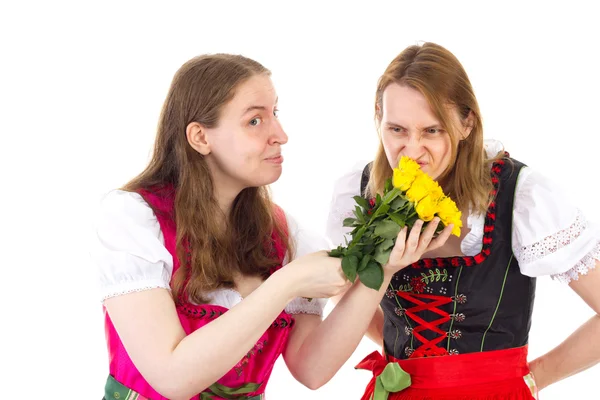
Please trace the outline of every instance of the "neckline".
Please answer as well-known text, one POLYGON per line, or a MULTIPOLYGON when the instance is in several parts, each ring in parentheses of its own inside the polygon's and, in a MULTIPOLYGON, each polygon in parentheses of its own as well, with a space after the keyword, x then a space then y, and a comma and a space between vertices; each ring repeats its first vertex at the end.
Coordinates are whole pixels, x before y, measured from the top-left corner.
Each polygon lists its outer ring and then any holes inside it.
MULTIPOLYGON (((457 267, 467 266, 468 267, 478 265, 487 259, 491 253, 491 249, 493 240, 493 233, 495 228, 496 216, 496 196, 498 191, 500 179, 500 175, 504 167, 505 163, 505 159, 499 159, 493 163, 491 170, 491 176, 493 187, 491 193, 493 200, 490 204, 486 212, 482 241, 482 249, 476 256, 455 256, 431 258, 424 258, 410 265, 410 268, 418 269, 422 268, 457 267)), ((508 157, 508 153, 505 153, 505 157, 508 157)))
MULTIPOLYGON (((228 292, 233 294, 236 298, 234 302, 228 307, 221 304, 210 303, 202 304, 196 304, 187 302, 182 304, 178 304, 177 308, 189 317, 198 319, 199 318, 206 318, 213 319, 219 317, 239 304, 243 299, 240 293, 234 289, 226 288, 220 288, 210 293, 223 292, 228 292)), ((284 308, 279 314, 272 325, 275 327, 284 327, 287 325, 281 321, 285 321, 290 325, 292 317, 284 308)), ((214 302, 214 298, 210 300, 214 302)))

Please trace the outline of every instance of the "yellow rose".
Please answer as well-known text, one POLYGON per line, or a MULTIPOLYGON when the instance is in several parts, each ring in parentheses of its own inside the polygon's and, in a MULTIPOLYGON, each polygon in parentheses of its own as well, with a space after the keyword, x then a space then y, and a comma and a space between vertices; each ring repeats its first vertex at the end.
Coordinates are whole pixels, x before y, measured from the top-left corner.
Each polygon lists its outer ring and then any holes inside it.
POLYGON ((448 224, 453 224, 452 234, 458 237, 460 237, 461 228, 462 228, 461 212, 460 211, 454 215, 448 222, 448 224))
POLYGON ((435 201, 430 196, 426 196, 417 203, 415 209, 420 219, 427 222, 432 220, 434 216, 437 209, 437 205, 435 201))
POLYGON ((405 172, 398 169, 393 169, 393 175, 392 182, 394 187, 400 190, 405 191, 409 189, 411 185, 415 178, 413 175, 407 174, 405 172))
POLYGON ((414 177, 418 176, 417 175, 419 171, 421 173, 419 164, 410 158, 405 156, 402 156, 399 162, 399 169, 408 175, 412 175, 414 177))
POLYGON ((454 225, 451 233, 456 236, 459 237, 460 237, 461 234, 462 222, 459 217, 459 219, 452 223, 454 224, 454 225))
POLYGON ((452 234, 460 237, 460 230, 462 227, 461 213, 458 209, 455 202, 449 197, 445 197, 437 204, 437 216, 441 219, 442 223, 446 226, 450 224, 454 224, 452 234))
POLYGON ((412 202, 417 203, 431 192, 432 184, 433 181, 425 174, 421 172, 415 179, 410 187, 406 193, 407 198, 412 202))
POLYGON ((433 201, 437 203, 438 202, 445 196, 443 191, 440 185, 435 181, 431 180, 430 189, 430 195, 433 201))
POLYGON ((444 197, 440 202, 439 200, 438 206, 437 213, 441 220, 445 225, 448 225, 450 220, 453 219, 455 214, 459 211, 455 203, 452 199, 448 197, 444 197))

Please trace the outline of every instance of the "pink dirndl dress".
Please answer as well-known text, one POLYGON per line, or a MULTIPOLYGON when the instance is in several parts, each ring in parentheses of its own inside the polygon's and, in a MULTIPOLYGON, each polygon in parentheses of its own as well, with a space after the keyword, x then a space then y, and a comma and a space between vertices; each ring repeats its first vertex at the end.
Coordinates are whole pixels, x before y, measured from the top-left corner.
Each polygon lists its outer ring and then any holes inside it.
MULTIPOLYGON (((249 352, 228 372, 212 385, 192 398, 201 400, 214 399, 230 399, 253 400, 263 399, 266 386, 275 363, 285 347, 294 320, 292 316, 283 310, 249 352)), ((109 375, 105 388, 104 399, 153 400, 169 400, 153 389, 140 373, 129 357, 113 325, 108 313, 104 309, 107 347, 109 355, 109 375)), ((166 247, 173 257, 174 264, 173 275, 180 265, 175 251, 176 229, 173 216, 174 190, 164 189, 158 191, 139 191, 142 196, 154 210, 162 231, 166 247)), ((190 334, 227 312, 229 310, 223 306, 208 304, 198 305, 187 303, 177 306, 178 317, 186 334, 190 334)), ((273 235, 274 246, 279 260, 283 261, 286 249, 277 235, 273 235)), ((281 209, 277 209, 277 217, 285 217, 281 209)))

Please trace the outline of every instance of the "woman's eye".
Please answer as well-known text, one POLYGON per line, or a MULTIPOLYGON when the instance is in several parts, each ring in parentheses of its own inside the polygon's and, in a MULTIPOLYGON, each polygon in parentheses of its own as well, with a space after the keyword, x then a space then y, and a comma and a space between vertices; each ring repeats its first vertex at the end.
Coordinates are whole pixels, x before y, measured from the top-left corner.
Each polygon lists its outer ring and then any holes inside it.
POLYGON ((276 109, 273 111, 273 115, 277 118, 279 113, 279 111, 280 110, 276 109))
POLYGON ((262 124, 262 119, 258 117, 252 119, 249 124, 252 126, 258 126, 261 122, 262 124))

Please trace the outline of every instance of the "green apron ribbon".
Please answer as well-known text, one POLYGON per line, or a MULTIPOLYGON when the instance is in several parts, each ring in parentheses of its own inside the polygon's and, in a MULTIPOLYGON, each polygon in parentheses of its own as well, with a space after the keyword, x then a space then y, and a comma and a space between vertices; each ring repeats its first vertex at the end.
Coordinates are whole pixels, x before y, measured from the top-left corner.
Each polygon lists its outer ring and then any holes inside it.
MULTIPOLYGON (((241 400, 260 400, 264 399, 264 395, 260 394, 252 396, 246 394, 257 391, 262 384, 249 383, 233 388, 222 385, 218 383, 215 383, 208 388, 206 392, 200 393, 200 400, 212 400, 218 398, 241 400)), ((148 400, 147 398, 140 395, 136 392, 126 387, 109 375, 105 388, 104 400, 148 400)))
POLYGON ((412 383, 410 374, 402 369, 398 362, 390 362, 377 351, 374 351, 362 360, 355 368, 372 371, 375 381, 373 394, 370 400, 387 400, 389 393, 394 393, 399 392, 409 387, 412 383))
POLYGON ((148 400, 147 398, 140 395, 136 392, 126 387, 122 384, 109 375, 105 387, 105 392, 103 400, 148 400))
POLYGON ((373 400, 386 400, 390 392, 393 393, 401 391, 407 388, 411 385, 411 378, 409 374, 402 369, 398 363, 392 362, 393 363, 388 363, 380 375, 376 379, 373 400))
POLYGON ((218 383, 215 383, 209 387, 207 392, 202 392, 200 395, 201 400, 211 400, 215 399, 215 396, 226 399, 249 400, 259 400, 263 399, 263 395, 261 394, 253 396, 247 396, 246 394, 253 392, 259 389, 262 384, 249 383, 233 388, 222 385, 218 383))

